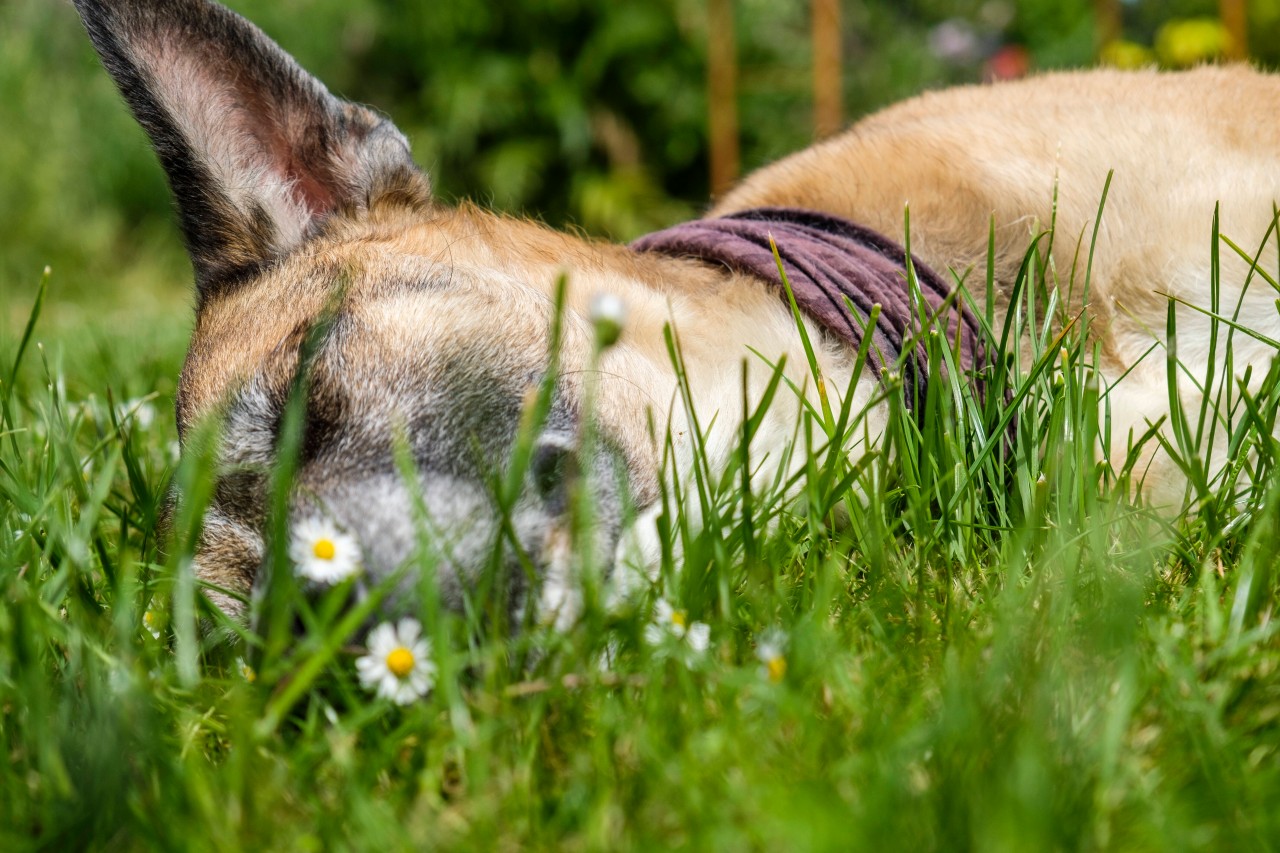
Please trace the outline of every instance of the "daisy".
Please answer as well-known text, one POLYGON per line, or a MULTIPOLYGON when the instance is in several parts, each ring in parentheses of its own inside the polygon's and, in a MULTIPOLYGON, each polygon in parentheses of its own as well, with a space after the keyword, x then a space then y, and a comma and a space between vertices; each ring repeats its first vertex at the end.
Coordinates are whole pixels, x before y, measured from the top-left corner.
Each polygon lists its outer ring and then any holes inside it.
POLYGON ((256 672, 250 664, 242 657, 238 656, 235 660, 235 666, 236 670, 245 682, 251 683, 255 682, 257 677, 256 672))
POLYGON ((155 639, 159 639, 161 635, 161 621, 159 615, 154 611, 149 609, 144 612, 142 619, 143 625, 146 629, 155 639))
POLYGON ((300 576, 318 585, 331 585, 355 576, 361 571, 359 548, 355 538, 342 532, 331 520, 320 517, 310 517, 302 520, 293 525, 289 554, 300 576))
POLYGON ((784 632, 779 629, 772 629, 762 634, 758 640, 755 652, 757 659, 761 661, 761 674, 772 683, 780 683, 785 676, 787 669, 787 661, 785 656, 786 636, 784 632))
POLYGON ((645 640, 654 646, 660 644, 668 637, 674 638, 687 644, 692 651, 699 653, 705 652, 709 644, 710 627, 705 622, 689 621, 687 611, 673 608, 666 600, 660 598, 654 603, 653 620, 645 629, 645 640))
POLYGON ((368 654, 356 660, 357 673, 362 686, 382 697, 404 705, 428 694, 434 686, 436 667, 430 656, 430 640, 421 637, 421 624, 414 619, 404 618, 396 625, 384 623, 374 628, 367 637, 368 654))

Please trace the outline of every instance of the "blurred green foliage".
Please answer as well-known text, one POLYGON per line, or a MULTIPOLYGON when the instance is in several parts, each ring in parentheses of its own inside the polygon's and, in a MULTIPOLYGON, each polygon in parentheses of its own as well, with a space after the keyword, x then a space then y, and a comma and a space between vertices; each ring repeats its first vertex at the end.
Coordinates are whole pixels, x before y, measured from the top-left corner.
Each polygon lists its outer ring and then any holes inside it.
MULTIPOLYGON (((496 4, 465 0, 230 0, 229 5, 259 24, 336 92, 386 111, 406 133, 444 200, 466 198, 620 240, 698 213, 707 198, 705 63, 708 36, 704 0, 554 0, 496 4)), ((51 320, 55 327, 99 317, 103 306, 131 315, 173 311, 186 299, 187 273, 160 171, 89 47, 68 2, 5 0, 0 7, 0 120, 5 128, 0 147, 0 335, 19 324, 44 265, 53 265, 51 320)), ((845 104, 850 119, 925 88, 983 79, 986 61, 1005 44, 1025 47, 1033 69, 1092 63, 1098 48, 1092 0, 844 0, 845 104)), ((752 169, 811 142, 808 4, 737 0, 736 9, 743 168, 752 169)), ((1126 39, 1152 46, 1163 22, 1216 15, 1216 0, 1121 2, 1126 39)), ((1264 61, 1280 59, 1280 0, 1252 0, 1252 49, 1264 61)))

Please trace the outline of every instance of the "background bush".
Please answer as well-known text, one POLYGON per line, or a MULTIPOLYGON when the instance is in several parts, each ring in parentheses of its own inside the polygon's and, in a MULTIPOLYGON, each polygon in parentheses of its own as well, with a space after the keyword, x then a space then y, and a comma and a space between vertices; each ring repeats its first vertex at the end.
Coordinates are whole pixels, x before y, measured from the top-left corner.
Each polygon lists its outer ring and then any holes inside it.
MULTIPOLYGON (((623 240, 699 212, 707 199, 705 62, 708 33, 704 0, 542 0, 536 3, 486 3, 473 0, 231 0, 230 5, 259 24, 336 92, 384 110, 405 130, 445 199, 465 198, 623 240)), ((182 316, 188 280, 161 173, 94 56, 68 1, 6 0, 0 7, 0 120, 7 131, 0 139, 0 328, 10 334, 21 323, 43 266, 54 266, 51 321, 56 327, 109 316, 117 326, 133 317, 182 316)), ((1093 0, 916 0, 909 2, 844 2, 846 115, 851 119, 929 86, 981 80, 987 58, 1004 44, 1024 45, 1037 69, 1092 63, 1096 52, 1093 0)), ((811 141, 808 4, 738 0, 736 7, 743 168, 755 168, 811 141)), ((1126 39, 1151 46, 1165 21, 1216 14, 1215 0, 1123 3, 1126 39)), ((1268 61, 1280 55, 1280 0, 1253 0, 1252 53, 1268 61)))

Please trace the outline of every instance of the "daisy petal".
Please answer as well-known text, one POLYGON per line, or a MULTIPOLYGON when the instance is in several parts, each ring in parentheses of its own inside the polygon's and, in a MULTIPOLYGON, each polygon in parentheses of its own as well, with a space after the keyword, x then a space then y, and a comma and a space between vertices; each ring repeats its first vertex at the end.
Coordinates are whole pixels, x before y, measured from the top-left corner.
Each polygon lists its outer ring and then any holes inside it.
POLYGON ((710 628, 708 624, 700 622, 695 622, 690 625, 686 634, 686 640, 691 648, 695 651, 700 653, 706 651, 709 645, 710 628))
POLYGON ((401 705, 408 704, 428 694, 434 685, 436 667, 430 657, 431 645, 428 639, 420 638, 422 627, 417 620, 406 618, 395 624, 383 623, 372 629, 366 637, 367 654, 356 659, 357 676, 362 686, 379 697, 401 705))

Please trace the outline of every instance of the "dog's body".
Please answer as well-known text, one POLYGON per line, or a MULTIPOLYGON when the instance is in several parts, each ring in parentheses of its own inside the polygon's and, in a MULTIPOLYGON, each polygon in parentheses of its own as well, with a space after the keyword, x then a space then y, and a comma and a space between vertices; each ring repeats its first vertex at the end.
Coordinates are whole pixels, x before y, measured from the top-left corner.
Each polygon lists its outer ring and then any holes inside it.
MULTIPOLYGON (((203 0, 76 0, 95 43, 160 153, 174 189, 196 269, 199 303, 195 337, 180 383, 179 430, 217 412, 226 417, 222 478, 196 559, 200 576, 216 585, 247 593, 264 562, 265 468, 272 463, 280 414, 305 335, 341 291, 332 326, 314 364, 296 512, 327 514, 358 537, 374 577, 391 572, 414 551, 412 496, 393 459, 396 430, 406 435, 432 526, 440 535, 444 599, 456 604, 499 534, 480 462, 507 459, 528 397, 545 372, 556 282, 568 276, 561 377, 535 457, 554 460, 577 441, 593 338, 587 307, 595 294, 616 294, 629 308, 623 339, 601 357, 595 416, 603 450, 578 464, 594 476, 602 548, 611 552, 622 539, 623 506, 636 507, 639 551, 660 492, 661 452, 648 423, 673 436, 683 483, 691 463, 690 437, 663 331, 668 323, 677 331, 698 413, 713 424, 707 446, 713 464, 726 464, 740 433, 743 359, 751 362, 749 396, 761 394, 770 372, 749 349, 772 361, 785 357, 789 379, 813 393, 802 343, 787 306, 758 279, 699 263, 592 242, 469 207, 437 206, 396 129, 367 110, 334 99, 248 23, 203 0)), ((723 199, 712 215, 763 205, 802 207, 848 217, 901 241, 904 205, 910 204, 912 251, 936 270, 983 275, 994 222, 996 285, 1008 287, 1033 235, 1057 217, 1052 256, 1065 287, 1077 267, 1071 298, 1080 299, 1089 242, 1108 171, 1115 170, 1092 265, 1088 307, 1103 360, 1100 373, 1111 389, 1112 434, 1141 433, 1167 411, 1164 358, 1140 360, 1164 330, 1169 295, 1209 307, 1210 224, 1220 201, 1223 231, 1245 248, 1261 244, 1279 194, 1280 80, 1239 67, 1174 74, 1088 72, 930 94, 877 114, 837 137, 760 171, 723 199)), ((514 535, 544 575, 543 608, 571 616, 562 498, 534 476, 511 512, 514 535)), ((850 387, 854 358, 846 345, 809 324, 828 389, 866 409, 861 440, 874 445, 886 418, 870 375, 850 387)), ((1204 375, 1208 319, 1181 308, 1178 354, 1191 375, 1204 375)), ((755 443, 775 450, 790 440, 802 402, 779 394, 755 443)), ((1273 293, 1255 287, 1240 314, 1267 337, 1280 338, 1273 293)), ((1222 305, 1234 306, 1248 267, 1224 255, 1222 305)), ((1264 345, 1242 336, 1235 350, 1235 370, 1272 358, 1264 345)))

